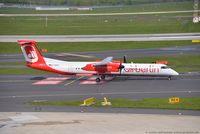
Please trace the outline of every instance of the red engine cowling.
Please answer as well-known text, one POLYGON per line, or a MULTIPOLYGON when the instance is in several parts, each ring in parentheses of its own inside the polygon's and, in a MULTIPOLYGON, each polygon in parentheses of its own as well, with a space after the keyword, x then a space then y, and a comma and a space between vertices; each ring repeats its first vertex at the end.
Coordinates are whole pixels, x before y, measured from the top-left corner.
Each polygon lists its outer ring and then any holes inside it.
POLYGON ((92 64, 88 64, 84 67, 82 69, 86 71, 96 71, 100 73, 111 72, 118 72, 119 70, 118 69, 120 64, 118 63, 109 63, 109 64, 101 66, 94 67, 92 64))

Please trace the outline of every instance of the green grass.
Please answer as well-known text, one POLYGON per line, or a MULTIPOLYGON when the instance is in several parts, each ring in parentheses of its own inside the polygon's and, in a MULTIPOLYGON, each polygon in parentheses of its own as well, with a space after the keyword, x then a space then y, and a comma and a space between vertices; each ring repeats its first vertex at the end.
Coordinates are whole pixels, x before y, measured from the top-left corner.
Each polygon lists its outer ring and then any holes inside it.
POLYGON ((182 13, 177 16, 171 15, 141 15, 107 16, 85 16, 63 17, 48 17, 48 24, 46 28, 45 24, 46 24, 45 17, 0 17, 0 35, 85 35, 102 34, 100 35, 107 34, 142 34, 165 33, 172 33, 195 32, 199 32, 200 28, 200 25, 192 23, 191 17, 186 17, 193 14, 186 14, 182 13))
MULTIPOLYGON (((190 41, 149 41, 144 42, 140 41, 142 42, 94 42, 72 43, 63 42, 61 43, 38 43, 38 47, 41 48, 46 48, 49 54, 50 53, 69 52, 76 52, 93 51, 112 50, 132 49, 137 49, 152 48, 167 47, 178 46, 191 45, 195 45, 195 43, 191 44, 193 43, 190 41)), ((18 44, 17 46, 17 43, 0 43, 0 54, 20 54, 22 53, 20 48, 18 44)))
POLYGON ((33 9, 24 9, 6 8, 0 8, 0 13, 3 14, 47 14, 45 13, 52 14, 70 13, 107 13, 124 12, 143 12, 158 11, 162 11, 185 10, 193 10, 193 1, 188 1, 190 2, 171 2, 165 3, 147 4, 141 4, 129 6, 116 7, 108 8, 98 8, 91 11, 37 11, 33 9))
POLYGON ((0 70, 0 74, 48 74, 51 72, 42 71, 30 68, 26 67, 28 68, 1 68, 0 70))
MULTIPOLYGON (((192 18, 191 20, 192 13, 180 13, 178 14, 166 14, 158 15, 160 14, 152 15, 134 15, 102 16, 85 16, 63 17, 48 17, 48 25, 49 26, 45 27, 46 17, 0 17, 0 35, 64 35, 74 35, 97 34, 124 34, 159 33, 171 33, 194 32, 199 32, 200 28, 200 25, 192 23, 192 18)), ((96 9, 92 11, 37 11, 29 9, 24 9, 0 8, 0 13, 4 14, 9 13, 26 13, 32 13, 30 14, 39 13, 87 13, 99 13, 126 12, 160 11, 181 10, 193 10, 193 2, 192 1, 188 2, 172 2, 156 4, 147 4, 119 7, 110 8, 96 9)))
MULTIPOLYGON (((109 100, 112 104, 111 108, 112 107, 117 108, 142 108, 159 109, 173 109, 192 110, 200 110, 200 98, 181 98, 179 103, 172 104, 168 103, 168 99, 166 98, 149 98, 147 99, 137 100, 119 99, 113 99, 109 100)), ((83 102, 80 100, 66 100, 62 101, 55 101, 37 102, 30 102, 29 104, 33 105, 37 105, 44 106, 42 105, 55 106, 81 106, 79 105, 83 102)), ((97 100, 95 104, 92 106, 97 107, 102 107, 100 103, 104 100, 97 100)))
POLYGON ((29 104, 34 105, 44 105, 59 106, 81 106, 79 105, 83 102, 80 100, 68 100, 64 101, 50 101, 46 102, 48 101, 36 102, 29 102, 29 104))

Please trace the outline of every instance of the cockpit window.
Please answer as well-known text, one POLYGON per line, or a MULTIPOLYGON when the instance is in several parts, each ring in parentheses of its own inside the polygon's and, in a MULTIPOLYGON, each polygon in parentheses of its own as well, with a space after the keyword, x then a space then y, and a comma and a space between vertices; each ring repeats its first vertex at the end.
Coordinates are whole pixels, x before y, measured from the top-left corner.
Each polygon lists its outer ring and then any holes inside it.
POLYGON ((168 69, 170 67, 166 66, 161 66, 161 69, 168 69))

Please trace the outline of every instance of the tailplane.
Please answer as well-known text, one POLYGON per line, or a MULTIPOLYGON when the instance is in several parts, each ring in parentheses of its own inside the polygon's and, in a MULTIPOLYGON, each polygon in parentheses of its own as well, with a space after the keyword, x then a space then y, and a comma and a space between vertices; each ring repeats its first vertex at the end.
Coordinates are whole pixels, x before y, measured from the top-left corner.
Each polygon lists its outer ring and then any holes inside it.
POLYGON ((45 62, 36 45, 36 42, 33 40, 18 40, 18 43, 20 46, 24 56, 27 63, 28 64, 45 64, 45 62))
POLYGON ((27 63, 26 65, 31 68, 42 70, 55 73, 62 74, 70 74, 70 73, 62 71, 59 70, 49 66, 45 63, 48 61, 50 61, 50 63, 59 61, 57 60, 56 60, 48 58, 44 58, 40 53, 36 45, 36 42, 33 40, 18 40, 18 43, 20 46, 24 56, 27 63))

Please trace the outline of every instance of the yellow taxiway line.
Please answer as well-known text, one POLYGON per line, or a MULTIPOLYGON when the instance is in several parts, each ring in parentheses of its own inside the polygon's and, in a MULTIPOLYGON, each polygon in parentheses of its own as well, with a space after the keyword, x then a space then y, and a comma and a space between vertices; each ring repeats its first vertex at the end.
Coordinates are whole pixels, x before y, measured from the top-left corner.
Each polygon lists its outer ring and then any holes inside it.
POLYGON ((64 86, 67 86, 79 80, 84 77, 86 76, 82 76, 70 82, 65 84, 64 86))
POLYGON ((96 58, 94 56, 90 56, 77 54, 69 53, 61 53, 56 55, 61 56, 73 56, 87 58, 96 58))

